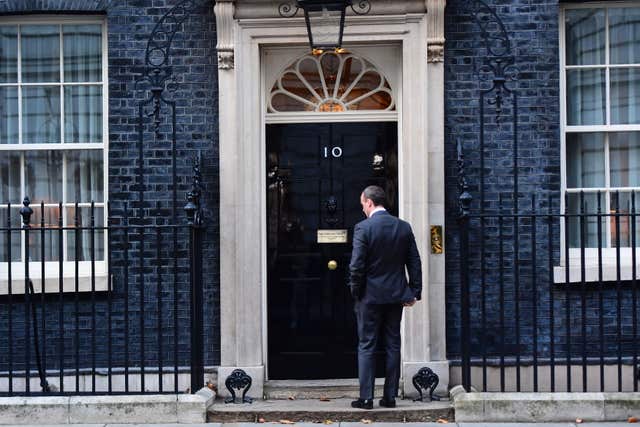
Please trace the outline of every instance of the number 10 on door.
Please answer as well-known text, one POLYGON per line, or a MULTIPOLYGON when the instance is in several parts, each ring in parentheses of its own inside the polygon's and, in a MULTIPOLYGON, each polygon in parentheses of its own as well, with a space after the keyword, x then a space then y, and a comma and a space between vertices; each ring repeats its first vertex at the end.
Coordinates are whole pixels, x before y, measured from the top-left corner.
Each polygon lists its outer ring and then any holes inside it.
POLYGON ((337 146, 333 147, 330 148, 325 146, 324 148, 323 146, 323 154, 324 158, 328 158, 330 155, 335 158, 340 158, 342 155, 342 148, 337 146))

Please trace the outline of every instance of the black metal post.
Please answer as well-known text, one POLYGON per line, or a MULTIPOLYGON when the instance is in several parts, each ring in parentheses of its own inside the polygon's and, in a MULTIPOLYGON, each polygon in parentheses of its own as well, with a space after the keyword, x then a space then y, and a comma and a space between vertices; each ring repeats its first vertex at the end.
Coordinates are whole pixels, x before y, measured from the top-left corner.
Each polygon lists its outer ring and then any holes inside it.
POLYGON ((29 275, 30 247, 29 241, 30 239, 29 233, 31 226, 30 221, 33 210, 30 206, 30 199, 26 196, 23 201, 23 207, 19 210, 22 217, 22 228, 24 231, 25 244, 24 281, 25 310, 24 315, 24 352, 25 374, 25 391, 28 396, 30 393, 30 361, 31 357, 30 348, 31 339, 30 330, 30 308, 31 302, 29 289, 30 279, 29 275))
POLYGON ((7 205, 7 264, 8 268, 7 272, 8 284, 8 362, 8 392, 10 397, 13 393, 13 365, 14 353, 13 330, 13 300, 12 277, 12 244, 11 213, 11 205, 9 202, 7 205))
POLYGON ((469 267, 468 263, 469 255, 469 220, 470 208, 472 197, 468 190, 465 174, 465 162, 462 148, 462 144, 458 140, 457 145, 458 157, 457 161, 458 171, 458 185, 460 193, 459 198, 459 217, 458 215, 460 242, 460 251, 459 255, 460 269, 461 329, 460 333, 461 345, 461 364, 462 384, 466 391, 470 391, 471 385, 470 344, 470 307, 469 294, 470 290, 469 281, 469 267))
POLYGON ((184 208, 190 227, 190 246, 191 264, 190 279, 191 289, 190 293, 191 306, 191 392, 195 394, 204 384, 204 360, 203 337, 203 297, 202 264, 202 240, 203 228, 200 205, 201 184, 200 161, 198 157, 195 162, 193 169, 192 189, 187 193, 187 203, 184 208))

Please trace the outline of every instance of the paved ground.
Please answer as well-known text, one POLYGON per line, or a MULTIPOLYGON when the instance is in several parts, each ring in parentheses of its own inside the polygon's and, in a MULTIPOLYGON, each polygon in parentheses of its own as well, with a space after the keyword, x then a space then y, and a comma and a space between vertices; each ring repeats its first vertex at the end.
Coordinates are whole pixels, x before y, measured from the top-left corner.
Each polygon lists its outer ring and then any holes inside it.
MULTIPOLYGON (((329 425, 333 427, 441 427, 444 425, 449 425, 457 427, 614 427, 631 426, 626 422, 605 422, 583 423, 579 424, 573 423, 450 423, 446 424, 438 423, 393 423, 377 422, 369 423, 337 422, 329 425)), ((268 426, 275 427, 288 425, 275 422, 273 423, 231 423, 183 424, 77 424, 55 425, 39 425, 35 426, 25 425, 16 426, 8 425, 1 425, 0 427, 264 427, 268 426)), ((319 423, 301 423, 292 424, 296 427, 317 427, 327 425, 319 423)))

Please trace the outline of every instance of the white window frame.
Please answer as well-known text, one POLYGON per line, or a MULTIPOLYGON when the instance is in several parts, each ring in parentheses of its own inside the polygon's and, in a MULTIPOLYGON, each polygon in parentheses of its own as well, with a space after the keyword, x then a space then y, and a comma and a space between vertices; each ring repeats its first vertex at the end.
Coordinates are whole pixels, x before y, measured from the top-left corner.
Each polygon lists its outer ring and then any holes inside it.
MULTIPOLYGON (((583 189, 567 189, 567 178, 566 137, 567 133, 605 133, 605 187, 584 189, 585 194, 600 191, 604 196, 603 211, 608 213, 611 199, 610 195, 618 189, 610 186, 609 149, 609 134, 615 132, 636 131, 640 132, 640 124, 610 125, 610 68, 640 68, 640 64, 609 64, 609 29, 608 8, 640 8, 640 0, 633 1, 617 1, 576 4, 561 4, 559 11, 559 49, 560 71, 560 128, 561 150, 561 192, 560 211, 565 212, 565 193, 580 193, 583 189), (605 64, 566 66, 566 48, 565 17, 566 11, 577 9, 605 9, 605 64), (606 97, 605 114, 606 123, 602 125, 567 125, 567 100, 566 73, 567 69, 579 69, 581 68, 590 69, 605 68, 606 97)), ((601 273, 604 281, 617 281, 618 272, 616 247, 611 247, 611 235, 608 230, 610 222, 606 216, 602 255, 602 272, 598 265, 598 248, 585 248, 585 282, 598 281, 601 273)), ((554 268, 554 283, 566 283, 566 243, 564 237, 564 221, 560 221, 560 266, 554 268)), ((581 248, 569 248, 569 282, 582 282, 581 248)), ((632 280, 632 247, 620 247, 620 280, 632 280)), ((636 251, 637 277, 640 280, 640 251, 636 251)), ((640 187, 618 188, 622 192, 638 191, 640 196, 640 187)), ((640 212, 640 197, 636 197, 636 209, 640 212)))
MULTIPOLYGON (((58 25, 61 32, 63 25, 71 25, 100 24, 102 31, 102 82, 75 82, 71 85, 102 85, 102 143, 64 143, 64 87, 70 84, 63 81, 64 55, 62 37, 60 37, 60 81, 49 83, 22 83, 21 62, 18 58, 18 82, 14 83, 0 83, 0 87, 13 86, 18 88, 18 101, 19 121, 18 128, 19 144, 0 144, 0 156, 5 151, 63 150, 103 150, 103 200, 94 201, 94 206, 103 210, 103 225, 107 225, 108 176, 108 120, 109 116, 108 87, 108 35, 106 18, 102 16, 73 16, 43 15, 35 17, 18 16, 4 17, 0 25, 5 26, 40 25, 58 25), (60 99, 61 139, 60 144, 22 144, 22 118, 21 87, 30 85, 35 86, 59 86, 62 90, 60 99)), ((93 288, 96 292, 109 290, 108 269, 107 263, 108 235, 105 229, 103 246, 104 259, 92 261, 79 261, 77 279, 75 274, 76 262, 63 260, 63 292, 74 292, 77 284, 80 292, 92 291, 92 268, 94 272, 93 288)), ((32 281, 36 293, 41 293, 44 282, 44 293, 59 293, 60 261, 44 261, 44 277, 42 277, 42 261, 30 261, 29 266, 29 276, 32 281)), ((12 294, 17 295, 24 294, 25 261, 11 261, 12 283, 12 294)), ((8 295, 8 282, 9 262, 0 262, 0 295, 8 295)), ((74 206, 74 201, 66 201, 66 168, 63 168, 62 175, 63 212, 68 208, 74 206)), ((24 198, 25 185, 23 171, 21 171, 21 192, 20 199, 24 198)), ((24 257, 25 245, 24 232, 21 232, 21 258, 24 257)), ((67 253, 67 233, 63 233, 63 255, 67 253)), ((40 208, 40 203, 36 200, 32 200, 32 208, 35 214, 40 208)), ((88 208, 92 203, 78 203, 78 207, 88 208)), ((19 35, 18 40, 18 57, 21 58, 19 35)), ((45 204, 45 207, 57 207, 59 204, 45 204)), ((39 229, 35 228, 31 233, 39 233, 39 229)), ((33 227, 39 226, 32 222, 33 227)), ((21 159, 21 169, 24 163, 21 159)))

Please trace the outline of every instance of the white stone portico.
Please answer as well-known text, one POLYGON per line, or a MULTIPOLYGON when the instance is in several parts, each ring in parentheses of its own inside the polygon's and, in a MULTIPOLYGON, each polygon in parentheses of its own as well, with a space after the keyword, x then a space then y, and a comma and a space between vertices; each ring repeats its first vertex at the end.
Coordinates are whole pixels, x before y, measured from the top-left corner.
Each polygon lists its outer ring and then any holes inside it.
MULTIPOLYGON (((283 1, 261 0, 217 0, 215 7, 218 41, 219 89, 220 191, 221 315, 221 364, 218 375, 218 390, 225 394, 224 379, 236 368, 243 368, 254 379, 250 395, 261 397, 264 383, 268 379, 266 318, 266 245, 265 96, 265 50, 291 46, 292 51, 303 52, 308 42, 305 24, 300 12, 295 18, 280 18, 277 8, 283 1)), ((397 103, 400 216, 412 224, 423 261, 423 301, 405 312, 403 327, 403 392, 405 396, 416 395, 410 378, 422 366, 430 367, 440 376, 440 392, 448 388, 449 372, 445 344, 445 270, 444 255, 431 254, 429 225, 444 225, 444 91, 443 58, 444 33, 443 24, 445 0, 371 0, 371 12, 363 16, 347 15, 343 44, 371 51, 377 46, 396 45, 399 50, 397 103)), ((300 120, 325 122, 354 120, 346 113, 314 113, 314 117, 300 120)), ((358 120, 367 120, 363 115, 358 120)), ((369 120, 378 120, 374 115, 369 120)))

